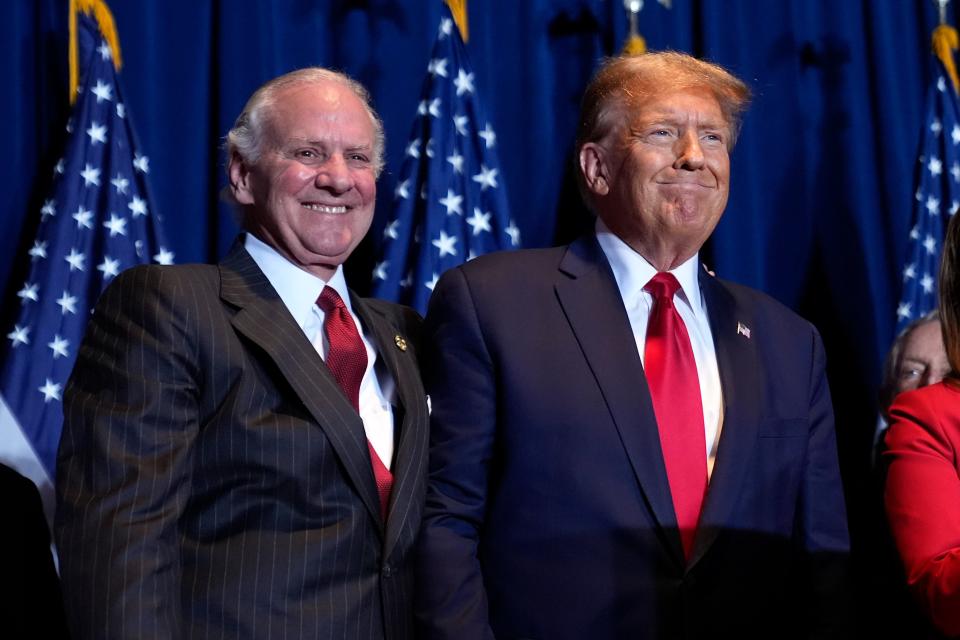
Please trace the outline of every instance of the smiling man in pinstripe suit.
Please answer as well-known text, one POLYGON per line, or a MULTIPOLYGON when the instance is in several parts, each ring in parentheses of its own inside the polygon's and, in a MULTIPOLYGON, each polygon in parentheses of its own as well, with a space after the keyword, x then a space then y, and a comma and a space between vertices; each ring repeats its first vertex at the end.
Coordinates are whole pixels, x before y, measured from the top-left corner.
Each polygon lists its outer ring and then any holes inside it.
POLYGON ((427 409, 416 361, 420 317, 407 308, 354 296, 345 283, 341 266, 370 228, 383 149, 382 127, 362 86, 340 74, 312 67, 270 80, 252 96, 227 138, 229 189, 241 210, 245 235, 218 266, 138 267, 121 274, 97 304, 65 397, 65 426, 59 454, 57 534, 68 614, 74 638, 215 638, 334 637, 347 639, 404 640, 411 637, 409 552, 419 526, 424 492, 427 409))

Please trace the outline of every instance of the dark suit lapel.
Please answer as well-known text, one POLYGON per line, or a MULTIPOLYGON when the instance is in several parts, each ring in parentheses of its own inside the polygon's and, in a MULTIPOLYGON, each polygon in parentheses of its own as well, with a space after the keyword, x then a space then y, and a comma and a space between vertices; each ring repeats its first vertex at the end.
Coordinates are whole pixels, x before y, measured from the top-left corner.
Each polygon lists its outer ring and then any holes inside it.
POLYGON ((221 284, 221 299, 239 309, 231 321, 235 329, 261 348, 269 355, 328 438, 365 505, 377 522, 381 520, 378 494, 372 471, 362 422, 329 371, 260 269, 238 241, 220 264, 221 284))
POLYGON ((398 341, 411 342, 411 336, 402 335, 393 322, 377 308, 354 295, 350 295, 353 309, 360 318, 394 380, 396 390, 395 407, 398 430, 393 464, 391 468, 394 476, 392 494, 387 516, 384 555, 388 559, 405 527, 419 527, 419 523, 411 523, 409 519, 417 517, 418 511, 414 502, 420 498, 412 488, 425 473, 424 466, 426 462, 427 415, 424 392, 411 346, 404 350, 398 346, 398 341))
POLYGON ((762 327, 753 327, 751 318, 743 316, 732 295, 718 279, 701 272, 700 281, 710 322, 718 364, 723 398, 723 423, 714 467, 697 534, 691 566, 702 558, 721 530, 732 526, 732 516, 744 477, 755 452, 759 414, 758 394, 763 387, 758 377, 759 367, 756 349, 757 337, 750 338, 743 334, 762 330, 762 327))
POLYGON ((560 271, 566 275, 555 285, 558 299, 600 388, 643 493, 656 520, 662 528, 665 543, 678 561, 682 562, 683 554, 664 463, 652 403, 633 335, 615 279, 596 239, 592 236, 582 238, 571 245, 560 264, 560 271))

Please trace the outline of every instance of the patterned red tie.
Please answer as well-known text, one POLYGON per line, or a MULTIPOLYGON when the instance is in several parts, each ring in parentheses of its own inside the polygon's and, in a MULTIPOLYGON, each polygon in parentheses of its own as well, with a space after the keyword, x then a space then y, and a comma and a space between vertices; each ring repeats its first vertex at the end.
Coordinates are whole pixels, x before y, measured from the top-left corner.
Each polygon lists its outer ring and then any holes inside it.
POLYGON ((679 283, 671 273, 661 272, 653 277, 644 288, 654 299, 648 323, 645 346, 644 370, 653 401, 667 474, 685 555, 688 560, 691 554, 702 503, 707 489, 707 474, 704 423, 698 375, 689 337, 685 325, 673 303, 673 296, 679 288, 679 283))
MULTIPOLYGON (((355 410, 359 411, 359 391, 367 363, 366 350, 353 320, 342 299, 332 287, 325 286, 317 300, 317 305, 325 312, 324 329, 330 346, 325 360, 328 367, 355 410)), ((392 473, 384 464, 369 441, 367 442, 381 505, 381 515, 385 520, 393 481, 392 473)))

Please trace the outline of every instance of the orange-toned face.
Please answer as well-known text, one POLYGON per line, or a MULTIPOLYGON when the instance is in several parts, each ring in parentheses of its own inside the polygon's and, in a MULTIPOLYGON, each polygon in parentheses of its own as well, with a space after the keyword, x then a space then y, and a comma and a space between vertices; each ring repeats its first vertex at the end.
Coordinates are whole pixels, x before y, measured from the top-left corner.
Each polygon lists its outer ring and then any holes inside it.
POLYGON ((728 149, 732 133, 713 94, 708 89, 684 88, 651 95, 629 110, 622 107, 623 115, 610 114, 622 119, 601 142, 585 144, 581 150, 581 166, 598 215, 611 230, 659 269, 672 268, 696 253, 716 227, 727 203, 730 172, 728 149))
POLYGON ((246 229, 271 246, 293 263, 325 280, 346 260, 368 231, 373 217, 376 193, 376 173, 374 159, 374 126, 364 105, 349 88, 333 80, 290 87, 279 92, 266 110, 258 161, 249 164, 237 156, 232 159, 230 169, 231 186, 236 200, 247 207, 245 222, 246 229))

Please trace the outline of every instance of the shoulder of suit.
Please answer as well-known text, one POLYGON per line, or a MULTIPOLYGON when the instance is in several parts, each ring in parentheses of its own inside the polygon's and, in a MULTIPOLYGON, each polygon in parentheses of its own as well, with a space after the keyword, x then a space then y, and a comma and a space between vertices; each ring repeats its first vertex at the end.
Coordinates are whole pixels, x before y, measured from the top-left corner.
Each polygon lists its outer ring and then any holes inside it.
POLYGON ((203 274, 207 273, 214 274, 218 272, 219 265, 195 263, 186 263, 184 264, 163 265, 153 264, 139 264, 126 269, 119 274, 118 278, 129 277, 129 274, 142 274, 147 273, 168 275, 172 277, 181 277, 189 275, 203 274))
POLYGON ((555 270, 568 247, 563 246, 548 248, 524 249, 509 251, 498 251, 479 256, 455 268, 469 277, 480 274, 515 276, 524 271, 543 269, 555 270))
POLYGON ((218 274, 218 266, 209 264, 189 263, 188 264, 168 265, 146 264, 137 265, 124 270, 116 277, 115 281, 123 282, 159 279, 170 279, 176 281, 197 278, 216 278, 218 274))
POLYGON ((362 302, 374 311, 379 313, 388 319, 404 326, 418 326, 422 321, 420 314, 412 308, 405 305, 376 298, 361 298, 362 302))
POLYGON ((167 265, 144 264, 131 267, 121 272, 108 286, 106 291, 122 291, 130 294, 141 293, 145 291, 174 291, 185 287, 194 288, 209 288, 215 292, 219 287, 219 273, 217 265, 197 264, 167 265))
POLYGON ((816 330, 812 323, 778 300, 770 295, 754 288, 713 276, 708 277, 731 295, 738 311, 743 313, 744 319, 759 324, 782 326, 786 331, 816 330))
POLYGON ((557 247, 544 249, 526 249, 511 251, 502 251, 485 254, 444 272, 441 276, 434 290, 433 297, 443 296, 449 289, 458 290, 462 287, 466 287, 472 295, 484 297, 491 295, 497 298, 523 295, 532 288, 547 284, 551 284, 558 274, 558 268, 568 247, 557 247))

